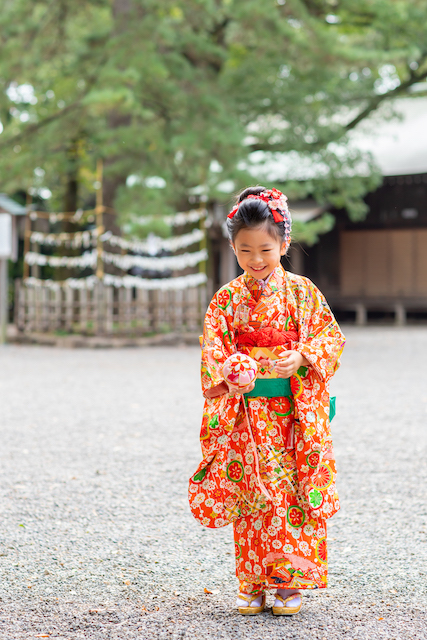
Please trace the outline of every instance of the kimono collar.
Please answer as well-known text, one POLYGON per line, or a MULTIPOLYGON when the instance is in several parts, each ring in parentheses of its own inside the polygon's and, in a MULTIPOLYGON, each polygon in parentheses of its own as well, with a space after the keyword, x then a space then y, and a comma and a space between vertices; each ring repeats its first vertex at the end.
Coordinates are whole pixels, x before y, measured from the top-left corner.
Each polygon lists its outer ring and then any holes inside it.
POLYGON ((247 288, 250 293, 257 291, 262 290, 261 295, 264 297, 269 296, 280 288, 285 280, 285 271, 280 263, 265 280, 259 280, 250 275, 246 271, 244 274, 244 282, 247 288))

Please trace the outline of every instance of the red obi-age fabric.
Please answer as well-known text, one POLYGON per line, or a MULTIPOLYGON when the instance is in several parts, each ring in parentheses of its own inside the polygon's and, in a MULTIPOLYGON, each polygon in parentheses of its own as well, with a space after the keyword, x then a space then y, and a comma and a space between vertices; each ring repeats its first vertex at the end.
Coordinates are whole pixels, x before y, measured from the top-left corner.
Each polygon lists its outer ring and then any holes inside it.
POLYGON ((261 347, 271 347, 288 345, 290 349, 293 342, 298 342, 298 333, 295 331, 279 331, 273 327, 266 327, 261 330, 243 333, 237 336, 237 345, 239 349, 245 346, 251 348, 256 346, 261 347))

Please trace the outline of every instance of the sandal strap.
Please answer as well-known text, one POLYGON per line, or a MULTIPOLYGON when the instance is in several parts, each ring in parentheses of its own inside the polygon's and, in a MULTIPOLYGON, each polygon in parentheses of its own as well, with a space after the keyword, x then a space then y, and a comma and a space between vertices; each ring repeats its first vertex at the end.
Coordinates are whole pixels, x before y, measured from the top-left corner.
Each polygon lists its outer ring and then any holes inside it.
POLYGON ((275 598, 279 600, 283 603, 283 606, 285 606, 287 602, 288 602, 294 599, 299 596, 302 599, 301 593, 300 592, 296 592, 284 598, 279 594, 277 593, 275 594, 275 598))
POLYGON ((256 599, 260 596, 266 595, 262 592, 258 592, 254 594, 245 594, 239 591, 238 598, 245 600, 250 605, 256 599))

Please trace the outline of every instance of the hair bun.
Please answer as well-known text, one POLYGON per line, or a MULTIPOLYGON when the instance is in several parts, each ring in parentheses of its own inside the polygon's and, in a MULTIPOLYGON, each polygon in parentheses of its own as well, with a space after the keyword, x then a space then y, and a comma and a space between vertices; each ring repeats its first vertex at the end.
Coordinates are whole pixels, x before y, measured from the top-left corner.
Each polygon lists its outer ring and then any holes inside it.
POLYGON ((241 192, 234 207, 227 217, 227 228, 231 242, 233 243, 239 231, 244 228, 252 228, 266 223, 270 234, 274 237, 278 237, 281 242, 289 246, 292 220, 287 203, 287 198, 283 193, 276 189, 267 189, 261 185, 254 187, 250 187, 241 192))
POLYGON ((246 199, 249 195, 258 195, 263 192, 266 191, 266 188, 262 186, 257 186, 255 187, 249 187, 247 188, 239 194, 237 202, 239 203, 246 199))

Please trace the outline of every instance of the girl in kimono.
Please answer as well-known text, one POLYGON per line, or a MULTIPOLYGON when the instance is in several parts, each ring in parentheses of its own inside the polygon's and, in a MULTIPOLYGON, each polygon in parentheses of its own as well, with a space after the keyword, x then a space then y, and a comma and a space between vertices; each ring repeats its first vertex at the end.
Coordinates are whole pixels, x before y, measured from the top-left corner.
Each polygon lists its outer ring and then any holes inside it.
POLYGON ((335 465, 329 424, 333 409, 329 396, 328 382, 337 369, 345 340, 322 294, 308 278, 284 271, 281 261, 290 244, 291 220, 286 197, 279 190, 256 187, 243 190, 227 220, 231 246, 244 273, 220 289, 211 301, 205 317, 202 350, 202 384, 205 401, 201 433, 203 459, 189 483, 189 497, 192 513, 204 526, 215 528, 233 524, 239 591, 236 606, 241 614, 252 615, 264 611, 267 590, 275 590, 273 615, 291 615, 301 610, 302 590, 327 587, 327 554, 326 521, 340 508, 335 486, 335 465), (222 370, 226 358, 235 353, 250 355, 258 363, 258 374, 255 382, 242 389, 226 384, 222 370))

